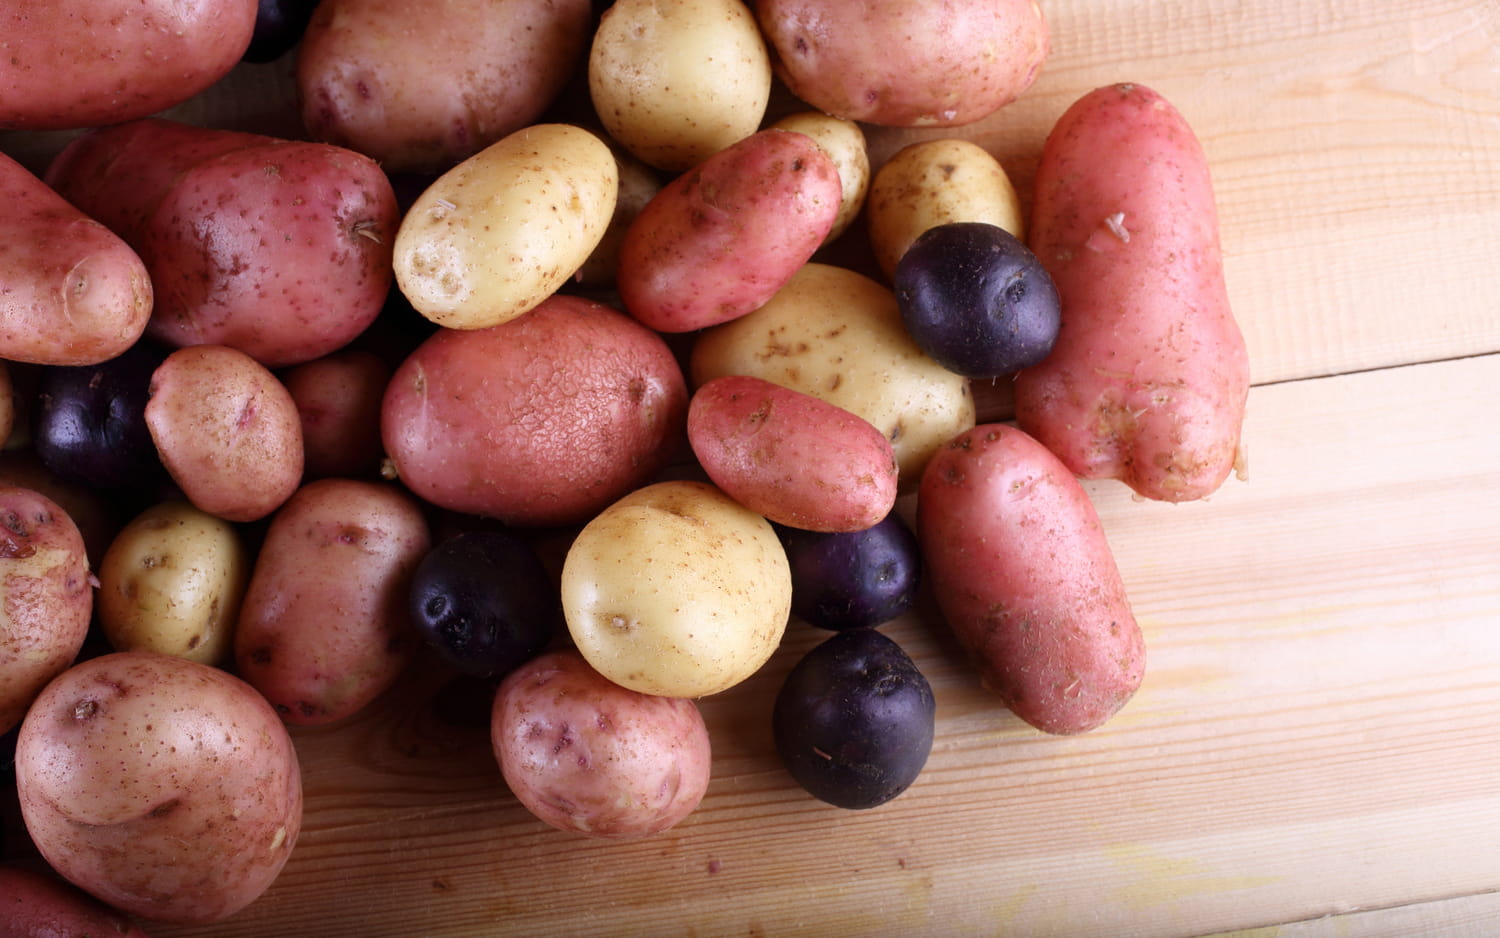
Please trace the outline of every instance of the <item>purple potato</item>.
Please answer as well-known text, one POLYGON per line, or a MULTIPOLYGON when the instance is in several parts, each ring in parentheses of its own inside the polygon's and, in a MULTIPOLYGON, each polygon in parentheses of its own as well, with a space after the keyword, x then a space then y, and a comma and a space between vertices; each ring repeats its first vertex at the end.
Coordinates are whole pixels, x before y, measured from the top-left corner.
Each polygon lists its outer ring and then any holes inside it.
POLYGON ((820 533, 781 527, 777 529, 788 558, 793 582, 792 613, 813 626, 836 631, 877 626, 900 616, 914 605, 921 578, 920 550, 913 531, 894 512, 874 526, 858 532, 820 533))
POLYGON ((106 490, 142 488, 166 478, 145 419, 151 376, 168 351, 144 339, 114 359, 87 366, 54 366, 43 368, 38 380, 31 431, 34 449, 43 465, 61 479, 106 490))
POLYGON ((319 0, 259 0, 254 29, 250 43, 243 56, 244 61, 252 63, 269 63, 279 58, 294 47, 302 37, 319 0))

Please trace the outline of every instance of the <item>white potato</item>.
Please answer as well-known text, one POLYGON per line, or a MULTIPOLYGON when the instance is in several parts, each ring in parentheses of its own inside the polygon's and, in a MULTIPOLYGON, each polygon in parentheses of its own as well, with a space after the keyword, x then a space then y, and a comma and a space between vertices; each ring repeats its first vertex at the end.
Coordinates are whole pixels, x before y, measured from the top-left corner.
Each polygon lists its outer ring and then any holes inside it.
POLYGON ((585 526, 567 552, 561 576, 561 596, 566 623, 579 651, 596 670, 619 685, 643 693, 671 697, 694 698, 716 693, 741 682, 761 667, 780 643, 790 613, 791 581, 788 560, 770 523, 711 485, 695 481, 667 481, 641 488, 612 504, 585 526))
POLYGON ((872 424, 890 440, 898 463, 901 491, 913 490, 933 452, 954 436, 975 425, 975 407, 969 382, 928 357, 907 334, 894 293, 877 281, 848 269, 812 262, 801 269, 769 302, 747 315, 702 332, 692 350, 690 364, 694 388, 725 375, 750 375, 809 394, 856 414, 872 424))
POLYGON ((99 564, 96 607, 101 627, 111 646, 120 651, 156 651, 211 665, 224 663, 232 646, 233 627, 249 574, 249 555, 234 526, 181 500, 155 504, 129 522, 115 537, 99 564))
POLYGON ((592 44, 588 65, 589 90, 595 110, 609 135, 646 164, 674 172, 684 170, 758 130, 769 101, 772 77, 769 55, 755 18, 741 0, 617 0, 603 15, 592 44))
POLYGON ((441 326, 462 329, 488 328, 525 314, 558 289, 580 268, 601 240, 615 211, 619 181, 616 161, 607 144, 588 130, 565 124, 540 124, 517 131, 463 161, 433 182, 414 202, 399 227, 394 246, 394 271, 398 287, 419 313, 441 326))
POLYGON ((871 168, 865 135, 856 122, 813 111, 790 114, 774 122, 771 127, 802 133, 813 138, 830 157, 838 170, 842 187, 842 201, 833 226, 824 243, 831 242, 843 234, 858 216, 866 200, 871 178, 871 168))
POLYGON ((998 226, 1025 242, 1025 220, 1016 189, 998 160, 978 144, 965 139, 945 138, 909 144, 893 155, 875 174, 868 193, 866 212, 870 241, 880 268, 891 279, 902 255, 924 231, 941 224, 956 222, 983 222, 998 226))

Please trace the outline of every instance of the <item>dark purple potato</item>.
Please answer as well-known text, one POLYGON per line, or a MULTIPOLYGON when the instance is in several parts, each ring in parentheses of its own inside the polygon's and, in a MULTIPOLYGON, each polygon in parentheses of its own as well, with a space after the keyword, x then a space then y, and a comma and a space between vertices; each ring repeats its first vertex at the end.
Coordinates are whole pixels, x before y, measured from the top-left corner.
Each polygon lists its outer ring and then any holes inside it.
POLYGON ((426 555, 416 569, 410 591, 410 614, 427 643, 460 672, 475 677, 502 676, 538 654, 552 640, 560 615, 559 593, 530 543, 504 530, 468 531, 441 542, 426 555))
POLYGON ((976 222, 959 222, 935 226, 919 236, 899 261, 892 280, 907 331, 926 354, 951 371, 975 379, 1007 375, 1040 362, 1052 351, 1060 324, 1059 297, 1051 277, 1026 245, 999 226, 976 222))
POLYGON ((144 416, 152 374, 168 352, 151 342, 138 342, 117 358, 96 365, 71 367, 55 366, 43 369, 39 377, 31 430, 35 452, 43 465, 60 479, 110 490, 146 487, 165 476, 144 416))
POLYGON ((874 628, 839 632, 811 650, 792 668, 774 704, 773 731, 777 750, 786 769, 803 788, 822 801, 847 809, 867 809, 886 803, 906 790, 925 766, 934 738, 935 702, 929 683, 898 644, 874 628))
POLYGON ((893 513, 872 527, 858 532, 819 533, 783 527, 777 529, 788 558, 792 579, 792 613, 811 625, 830 630, 840 630, 878 626, 906 612, 915 602, 922 568, 916 536, 899 516, 893 513))
POLYGON ((275 60, 292 49, 303 36, 314 9, 318 4, 318 0, 259 0, 256 20, 250 44, 243 56, 244 61, 252 63, 267 63, 275 60))

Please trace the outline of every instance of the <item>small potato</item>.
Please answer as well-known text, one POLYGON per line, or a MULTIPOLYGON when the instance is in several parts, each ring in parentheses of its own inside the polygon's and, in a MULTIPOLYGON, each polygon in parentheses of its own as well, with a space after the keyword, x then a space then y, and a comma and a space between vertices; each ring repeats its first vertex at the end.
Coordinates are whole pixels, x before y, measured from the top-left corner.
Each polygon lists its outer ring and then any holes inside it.
POLYGON ((502 682, 492 706, 491 741, 504 778, 515 797, 538 818, 557 829, 603 838, 631 838, 661 833, 681 821, 699 805, 710 781, 711 759, 710 739, 703 719, 693 700, 640 694, 611 682, 594 670, 576 650, 552 652, 525 664, 502 682))
POLYGON ((770 523, 710 484, 692 481, 667 481, 638 489, 606 508, 579 533, 567 552, 560 581, 564 618, 578 650, 603 676, 631 690, 669 697, 701 697, 731 688, 758 670, 778 647, 790 614, 791 579, 786 556, 770 523))
POLYGON ((587 287, 611 287, 616 283, 620 250, 626 232, 633 221, 664 185, 657 172, 617 146, 614 150, 619 174, 618 192, 614 211, 604 235, 575 275, 578 282, 587 287))
POLYGON ((232 646, 233 632, 251 563, 235 526, 178 500, 154 505, 128 523, 115 538, 99 563, 96 605, 101 628, 112 647, 119 651, 145 650, 180 656, 206 665, 223 664, 232 646))
POLYGON ((69 669, 49 685, 26 716, 16 746, 16 786, 22 816, 34 844, 51 867, 78 886, 121 911, 163 922, 204 924, 220 921, 250 905, 271 885, 288 859, 301 831, 303 800, 297 753, 286 730, 267 702, 244 682, 222 670, 172 656, 146 652, 120 652, 93 658, 69 669))
POLYGON ((391 368, 375 353, 363 350, 345 349, 284 371, 281 379, 297 405, 304 444, 304 469, 306 478, 330 477, 373 477, 378 471, 383 453, 380 431, 380 399, 391 377, 391 368))
POLYGON ((17 726, 42 688, 74 661, 86 638, 94 605, 83 538, 68 514, 52 501, 34 490, 7 485, 0 488, 0 735, 17 726))
POLYGON ((972 141, 954 138, 913 143, 899 150, 874 174, 867 202, 867 226, 876 261, 890 281, 903 254, 922 233, 940 225, 958 222, 981 222, 994 225, 1025 241, 1025 220, 1016 190, 1001 164, 987 151, 972 141))
POLYGON ((891 443, 870 423, 821 399, 753 377, 730 375, 706 383, 691 397, 686 429, 695 455, 711 480, 735 500, 772 521, 789 527, 820 532, 847 532, 868 529, 890 513, 897 495, 897 467, 891 443))
POLYGON ((267 699, 287 723, 307 725, 327 724, 354 714, 392 686, 421 642, 412 626, 407 603, 412 573, 430 548, 430 533, 419 503, 399 488, 383 483, 344 479, 322 479, 305 484, 271 520, 254 566, 235 630, 235 662, 239 673, 267 699))
POLYGON ((875 426, 893 445, 903 489, 914 488, 931 453, 952 437, 975 424, 974 402, 968 381, 927 357, 907 334, 895 296, 886 286, 850 270, 809 262, 764 306, 738 319, 703 331, 691 351, 692 384, 697 387, 724 375, 750 375, 806 393, 854 413, 875 426))
POLYGON ((1050 734, 1076 734, 1099 727, 1130 700, 1143 679, 1145 647, 1116 564, 1092 503, 1072 473, 1040 443, 1014 427, 989 423, 958 436, 936 454, 924 473, 917 498, 917 532, 933 595, 946 622, 974 658, 985 682, 1019 718, 1050 734))
POLYGON ((501 324, 528 312, 561 287, 583 265, 602 238, 613 215, 618 195, 618 167, 614 156, 602 139, 577 126, 543 123, 520 130, 487 147, 439 177, 412 203, 397 232, 394 254, 395 279, 403 294, 420 314, 438 325, 456 329, 479 329, 501 324))
POLYGON ((594 107, 608 134, 644 163, 671 172, 681 172, 758 130, 769 102, 772 74, 768 52, 753 15, 740 0, 618 0, 606 9, 594 36, 588 62, 589 91, 594 107))
POLYGON ((643 324, 662 332, 689 332, 729 321, 765 303, 812 255, 823 242, 841 205, 839 174, 829 155, 810 137, 798 133, 769 129, 750 136, 713 155, 663 188, 642 210, 623 237, 617 286, 626 309, 643 324))
POLYGON ((866 200, 871 177, 871 167, 864 133, 856 122, 817 112, 799 112, 782 118, 769 125, 773 128, 803 133, 813 138, 831 158, 839 173, 842 197, 840 207, 832 228, 825 239, 825 244, 839 238, 860 214, 866 200))
POLYGON ((113 938, 148 938, 130 918, 68 882, 54 876, 19 867, 0 867, 0 934, 10 938, 72 938, 94 936, 113 938))

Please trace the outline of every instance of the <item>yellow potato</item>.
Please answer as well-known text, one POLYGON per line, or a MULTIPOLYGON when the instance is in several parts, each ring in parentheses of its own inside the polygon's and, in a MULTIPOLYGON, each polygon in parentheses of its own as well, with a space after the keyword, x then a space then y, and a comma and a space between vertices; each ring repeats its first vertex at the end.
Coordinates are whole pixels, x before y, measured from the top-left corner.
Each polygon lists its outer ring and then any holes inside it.
POLYGON ((667 481, 638 489, 605 509, 581 531, 567 553, 560 581, 564 616, 577 648, 595 669, 615 683, 638 692, 663 696, 694 698, 719 692, 741 682, 760 668, 780 644, 790 612, 791 580, 787 557, 770 523, 711 485, 693 481, 667 481))
POLYGON ((912 490, 931 455, 949 439, 975 425, 974 402, 968 380, 942 367, 920 350, 907 333, 894 294, 882 284, 850 270, 812 262, 801 269, 768 303, 741 318, 703 331, 691 352, 691 377, 695 388, 723 375, 750 375, 809 394, 860 416, 881 431, 892 444, 898 464, 901 490, 912 490))
POLYGON ((116 536, 99 564, 96 607, 101 627, 111 646, 120 651, 156 651, 211 665, 223 663, 232 647, 233 628, 249 572, 248 554, 234 526, 181 500, 155 504, 127 524, 116 536))
POLYGON ((910 144, 897 152, 874 174, 865 207, 870 240, 878 263, 888 279, 893 277, 897 263, 916 238, 932 227, 950 222, 983 222, 995 225, 1025 241, 1025 222, 1016 189, 998 160, 978 144, 953 137, 910 144))
POLYGON ((515 132, 469 158, 434 181, 410 207, 396 235, 393 260, 396 283, 415 309, 428 319, 448 328, 477 329, 497 325, 525 314, 558 289, 583 265, 600 241, 614 213, 620 183, 615 157, 601 138, 579 127, 563 124, 540 124, 515 132))
POLYGON ((838 170, 842 187, 841 205, 833 226, 823 243, 830 243, 844 233, 859 214, 866 200, 871 178, 871 167, 864 133, 856 122, 813 111, 791 114, 774 122, 771 127, 799 132, 812 137, 830 157, 838 170))

